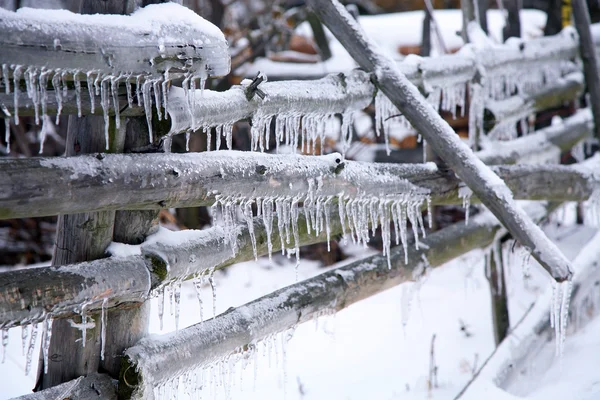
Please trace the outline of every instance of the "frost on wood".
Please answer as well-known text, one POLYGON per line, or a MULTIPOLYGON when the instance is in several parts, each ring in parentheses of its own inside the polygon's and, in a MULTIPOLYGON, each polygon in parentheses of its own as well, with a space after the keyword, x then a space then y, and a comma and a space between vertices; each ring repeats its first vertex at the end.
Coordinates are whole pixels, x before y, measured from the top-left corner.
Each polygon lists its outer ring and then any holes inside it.
POLYGON ((321 145, 325 138, 326 129, 336 115, 342 115, 341 148, 345 150, 351 139, 350 127, 353 113, 368 106, 373 98, 373 87, 365 73, 360 71, 354 71, 349 74, 331 75, 316 81, 263 82, 258 87, 265 95, 264 99, 257 95, 248 100, 247 96, 248 86, 235 86, 225 92, 217 92, 199 89, 191 81, 184 81, 182 89, 172 88, 169 95, 168 112, 172 122, 170 134, 199 130, 206 132, 210 143, 212 139, 210 135, 211 129, 216 129, 215 141, 218 149, 223 141, 230 150, 232 145, 231 132, 233 124, 239 120, 252 118, 252 150, 264 151, 286 145, 314 154, 321 145), (271 125, 275 122, 275 143, 270 143, 271 125))
MULTIPOLYGON (((0 60, 5 91, 8 95, 11 90, 10 78, 13 79, 12 91, 15 97, 15 123, 18 123, 19 80, 24 79, 28 96, 34 104, 36 124, 46 115, 48 89, 51 85, 58 104, 56 122, 60 115, 63 101, 72 80, 75 89, 79 115, 81 115, 81 99, 82 81, 87 84, 93 114, 97 105, 101 110, 107 122, 109 106, 114 103, 117 129, 119 125, 119 111, 118 94, 120 84, 126 87, 129 106, 133 105, 134 93, 139 105, 143 103, 150 126, 153 101, 160 117, 162 108, 166 109, 166 91, 173 77, 183 76, 189 81, 205 80, 209 76, 220 76, 229 73, 230 61, 225 38, 219 29, 187 8, 173 3, 164 3, 139 9, 130 16, 112 15, 82 15, 63 10, 45 10, 22 8, 15 12, 0 9, 0 43, 3 49, 0 60)), ((108 123, 106 122, 106 140, 108 149, 108 123)))

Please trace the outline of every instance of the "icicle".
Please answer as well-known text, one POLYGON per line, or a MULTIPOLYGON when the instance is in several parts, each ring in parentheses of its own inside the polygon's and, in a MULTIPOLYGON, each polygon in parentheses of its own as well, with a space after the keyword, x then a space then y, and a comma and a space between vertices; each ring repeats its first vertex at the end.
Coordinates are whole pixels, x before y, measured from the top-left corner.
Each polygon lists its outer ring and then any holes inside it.
POLYGON ((42 344, 42 351, 44 366, 44 373, 47 374, 48 372, 49 354, 49 350, 51 341, 53 320, 51 316, 47 315, 46 316, 43 323, 42 344))
POLYGON ((176 282, 173 286, 173 293, 175 304, 175 320, 176 332, 179 328, 180 306, 181 304, 181 282, 176 282))
POLYGON ((196 292, 197 299, 199 304, 200 322, 203 322, 204 318, 203 317, 203 302, 201 296, 202 279, 201 276, 194 276, 193 280, 193 284, 196 292))
POLYGON ((461 198, 463 203, 463 207, 465 211, 465 225, 468 225, 469 215, 470 204, 470 200, 472 195, 472 193, 471 189, 467 186, 463 186, 461 185, 458 190, 458 194, 459 198, 461 198))
POLYGON ((37 126, 40 120, 39 114, 40 98, 40 94, 38 90, 38 70, 33 68, 29 66, 25 72, 25 80, 28 96, 32 101, 34 105, 34 119, 37 126))
POLYGON ((110 126, 109 122, 109 109, 110 105, 109 100, 109 90, 108 85, 111 79, 111 76, 107 76, 102 79, 100 87, 101 105, 103 112, 104 123, 105 143, 105 149, 109 151, 109 130, 110 126))
POLYGON ((162 104, 161 85, 161 81, 157 79, 157 80, 152 81, 155 102, 155 106, 157 113, 158 120, 161 121, 162 119, 162 109, 161 111, 162 104))
POLYGON ((77 109, 77 114, 80 119, 82 115, 81 91, 81 82, 79 76, 80 72, 76 70, 73 74, 74 83, 76 99, 77 109))
POLYGON ((125 81, 126 93, 127 97, 128 107, 131 108, 134 106, 133 95, 131 79, 132 78, 132 74, 130 74, 126 76, 125 81))
POLYGON ((165 301, 165 288, 164 286, 160 288, 159 287, 157 295, 158 299, 158 312, 160 331, 164 330, 163 329, 164 306, 165 301))
POLYGON ((211 271, 208 277, 208 281, 211 287, 212 294, 213 308, 213 318, 216 317, 216 301, 217 297, 216 292, 216 283, 214 279, 214 270, 211 270, 211 271))
POLYGON ((26 357, 26 361, 25 374, 28 375, 31 369, 33 357, 33 354, 35 350, 36 341, 38 332, 38 324, 33 322, 30 338, 29 344, 26 357))
POLYGON ((26 352, 27 343, 28 333, 28 326, 26 325, 22 325, 21 328, 22 351, 22 355, 25 356, 26 352))
POLYGON ((22 74, 22 65, 17 65, 13 71, 13 81, 14 103, 14 117, 15 125, 19 125, 19 118, 18 114, 19 106, 19 85, 22 74))
POLYGON ((185 134, 186 142, 186 151, 189 152, 189 146, 191 134, 191 130, 187 130, 185 134))
POLYGON ((165 121, 168 117, 167 109, 168 105, 168 89, 170 81, 169 76, 169 68, 167 67, 164 74, 164 78, 162 84, 163 103, 165 119, 165 121))
POLYGON ((566 331, 568 319, 569 305, 570 298, 572 287, 572 281, 565 281, 559 283, 553 282, 553 287, 551 313, 551 327, 555 328, 556 342, 556 355, 561 358, 562 358, 564 351, 564 344, 566 336, 566 331))
POLYGON ((122 79, 122 76, 115 77, 113 76, 110 80, 110 89, 112 97, 115 114, 115 128, 118 130, 120 127, 120 105, 118 95, 119 80, 122 79))
MULTIPOLYGON (((50 71, 43 70, 39 75, 39 94, 41 103, 42 113, 42 123, 44 123, 44 120, 47 115, 47 104, 48 98, 47 92, 48 76, 50 73, 50 71)), ((36 124, 39 124, 38 119, 36 119, 36 124)))
POLYGON ((10 94, 10 85, 9 72, 9 68, 8 64, 2 64, 2 77, 3 83, 5 87, 5 94, 10 94))
POLYGON ((53 129, 48 126, 52 124, 50 117, 45 115, 42 120, 42 126, 39 132, 38 139, 40 143, 39 155, 43 153, 44 145, 47 136, 48 130, 49 129, 53 129))
MULTIPOLYGON (((51 82, 54 90, 57 103, 57 112, 55 122, 58 126, 60 116, 62 112, 63 102, 63 92, 61 89, 61 75, 59 74, 60 70, 56 70, 52 78, 51 82)), ((44 102, 46 97, 44 96, 44 102)), ((42 107, 45 108, 45 106, 42 107)))
POLYGON ((152 121, 152 109, 151 96, 151 92, 150 92, 152 84, 149 80, 145 80, 142 86, 142 92, 143 102, 145 113, 148 129, 149 141, 152 145, 153 142, 152 121))
POLYGON ((10 118, 5 117, 4 119, 5 129, 5 140, 7 148, 7 154, 10 153, 10 138, 11 134, 10 125, 10 118))
POLYGON ((91 115, 92 114, 94 114, 95 110, 95 101, 94 84, 94 80, 92 76, 93 71, 88 71, 86 75, 87 85, 90 98, 91 115))
POLYGON ((2 360, 2 364, 4 364, 6 359, 6 357, 9 341, 9 333, 8 329, 2 329, 2 345, 3 349, 2 360))
POLYGON ((265 227, 265 231, 267 235, 267 244, 269 260, 273 259, 272 258, 272 251, 273 247, 272 240, 273 211, 273 199, 269 197, 270 198, 265 198, 262 202, 262 207, 258 204, 258 210, 262 213, 263 221, 265 227))
POLYGON ((108 298, 105 298, 102 303, 101 310, 101 352, 100 357, 101 355, 101 360, 104 360, 105 352, 106 337, 107 315, 107 308, 108 298))
POLYGON ((433 227, 433 221, 432 204, 431 197, 429 196, 427 196, 426 200, 427 204, 427 208, 428 220, 429 228, 432 229, 433 227))

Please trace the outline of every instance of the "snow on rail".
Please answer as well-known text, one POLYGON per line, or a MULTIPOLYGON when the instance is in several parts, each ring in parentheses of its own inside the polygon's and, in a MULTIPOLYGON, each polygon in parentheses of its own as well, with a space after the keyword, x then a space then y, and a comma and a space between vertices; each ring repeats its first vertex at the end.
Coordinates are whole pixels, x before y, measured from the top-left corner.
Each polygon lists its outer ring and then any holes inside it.
POLYGON ((57 120, 61 113, 61 103, 67 92, 67 81, 73 81, 80 115, 82 82, 86 82, 90 97, 92 114, 97 106, 101 108, 106 122, 106 140, 108 149, 108 109, 112 102, 115 106, 117 128, 119 124, 118 90, 123 83, 126 88, 129 106, 133 105, 135 93, 139 105, 144 105, 150 131, 153 101, 159 116, 166 107, 167 93, 172 77, 183 75, 190 81, 200 81, 200 87, 208 76, 225 76, 231 68, 227 42, 219 29, 187 8, 174 3, 145 6, 128 16, 118 15, 82 15, 63 10, 46 10, 22 8, 15 12, 0 9, 0 64, 2 68, 2 82, 7 95, 13 90, 15 98, 14 119, 18 125, 18 108, 19 82, 25 79, 27 95, 34 103, 36 124, 46 121, 46 105, 50 83, 58 103, 57 120))
MULTIPOLYGON (((168 112, 173 122, 170 135, 202 129, 210 136, 210 128, 216 128, 218 145, 224 139, 230 148, 232 127, 235 121, 252 118, 252 149, 264 151, 271 147, 268 134, 273 119, 276 124, 276 146, 282 143, 301 148, 304 152, 316 152, 316 142, 324 139, 326 125, 337 113, 342 115, 340 141, 343 153, 350 140, 349 132, 354 112, 365 108, 374 99, 376 114, 376 133, 383 134, 387 144, 389 131, 397 125, 410 125, 388 98, 373 87, 370 74, 360 71, 352 71, 346 75, 342 73, 311 81, 284 81, 272 83, 262 83, 259 87, 267 96, 263 99, 255 97, 250 101, 246 100, 246 87, 237 85, 225 92, 193 90, 188 81, 182 89, 172 88, 169 98, 168 112)), ((396 65, 412 83, 421 88, 436 111, 448 111, 454 116, 466 113, 466 100, 470 83, 481 83, 483 87, 471 103, 470 114, 481 114, 477 119, 482 122, 486 102, 502 100, 514 95, 518 96, 551 85, 563 75, 578 70, 574 62, 578 55, 578 37, 572 29, 566 29, 557 35, 525 42, 512 40, 503 45, 484 47, 473 44, 466 45, 456 54, 434 57, 408 56, 396 65)))

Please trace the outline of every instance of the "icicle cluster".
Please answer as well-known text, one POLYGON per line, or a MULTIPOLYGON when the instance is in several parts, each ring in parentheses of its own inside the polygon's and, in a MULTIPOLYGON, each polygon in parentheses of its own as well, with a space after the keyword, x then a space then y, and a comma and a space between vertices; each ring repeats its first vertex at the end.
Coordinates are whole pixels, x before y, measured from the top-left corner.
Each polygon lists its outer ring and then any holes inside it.
POLYGON ((562 357, 564 350, 564 343, 566 336, 566 331, 568 319, 569 305, 572 288, 572 281, 565 281, 560 283, 554 282, 553 283, 552 301, 550 313, 550 321, 551 327, 555 329, 556 345, 556 354, 558 357, 562 357))
MULTIPOLYGON (((154 102, 158 118, 167 117, 167 94, 170 82, 168 69, 163 76, 155 77, 148 75, 135 75, 127 73, 121 73, 117 75, 106 74, 100 71, 88 71, 57 69, 51 69, 2 64, 2 71, 3 83, 6 94, 14 93, 14 101, 15 107, 13 111, 14 123, 19 125, 18 102, 20 92, 19 83, 22 78, 25 82, 26 94, 33 104, 34 112, 34 120, 37 125, 42 124, 40 135, 40 153, 41 153, 48 128, 47 124, 53 124, 47 111, 49 102, 49 86, 56 100, 57 110, 54 123, 59 124, 63 104, 69 94, 69 89, 74 88, 77 107, 77 116, 82 117, 82 81, 86 83, 90 101, 90 110, 92 114, 96 113, 97 105, 101 107, 104 120, 106 149, 109 149, 109 113, 114 112, 116 129, 120 129, 120 118, 119 113, 121 106, 119 100, 119 90, 121 83, 126 87, 128 107, 133 107, 135 102, 144 108, 148 125, 150 142, 152 142, 152 103, 154 102), (12 84, 9 78, 12 74, 12 84)), ((9 147, 9 133, 7 128, 6 139, 9 147)))
POLYGON ((331 235, 330 216, 333 210, 337 209, 344 236, 350 235, 352 242, 367 245, 370 231, 373 236, 378 225, 382 227, 383 255, 388 257, 388 265, 392 238, 392 232, 394 232, 396 245, 402 244, 407 262, 407 220, 411 223, 417 248, 419 244, 419 231, 425 237, 425 229, 421 209, 426 200, 429 208, 428 196, 415 193, 399 194, 392 198, 365 195, 351 196, 342 193, 337 196, 327 196, 315 195, 316 184, 310 179, 308 193, 304 195, 256 198, 251 198, 240 196, 217 196, 213 209, 220 212, 222 223, 226 231, 231 233, 228 239, 233 252, 237 252, 237 234, 234 228, 238 214, 246 221, 255 257, 257 257, 256 240, 254 232, 254 220, 253 205, 257 210, 257 216, 262 218, 267 236, 268 253, 271 258, 273 246, 272 240, 274 217, 277 216, 277 226, 282 252, 290 248, 299 261, 299 231, 298 220, 301 211, 304 215, 306 222, 306 231, 310 234, 320 235, 325 232, 328 244, 331 235))
POLYGON ((280 373, 285 392, 287 381, 287 349, 288 343, 293 336, 294 327, 285 331, 272 334, 265 338, 236 349, 226 356, 212 361, 210 363, 189 371, 164 383, 152 387, 148 386, 145 390, 151 390, 155 400, 179 398, 184 395, 191 399, 202 398, 215 398, 219 397, 230 398, 231 393, 236 387, 242 390, 248 384, 243 381, 248 374, 249 368, 252 368, 252 386, 255 387, 258 376, 258 366, 266 357, 268 368, 274 368, 280 373))

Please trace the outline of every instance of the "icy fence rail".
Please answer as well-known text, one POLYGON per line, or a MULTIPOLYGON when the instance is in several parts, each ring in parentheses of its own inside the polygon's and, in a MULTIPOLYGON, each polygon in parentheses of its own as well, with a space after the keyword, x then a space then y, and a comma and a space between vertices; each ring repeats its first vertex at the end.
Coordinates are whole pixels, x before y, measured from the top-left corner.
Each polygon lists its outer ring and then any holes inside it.
MULTIPOLYGON (((408 245, 411 234, 401 227, 402 221, 391 220, 393 209, 375 210, 375 214, 361 202, 348 201, 342 213, 335 204, 317 211, 317 204, 298 213, 295 220, 278 209, 281 220, 274 213, 264 212, 259 216, 225 228, 217 226, 207 230, 197 231, 192 230, 152 236, 141 246, 130 246, 115 244, 109 249, 116 256, 73 265, 20 270, 0 273, 0 328, 4 329, 47 319, 67 317, 76 313, 89 313, 118 306, 125 303, 144 301, 155 288, 160 290, 164 285, 211 274, 216 270, 237 262, 245 261, 283 249, 296 249, 303 245, 327 241, 331 236, 341 234, 347 228, 351 240, 361 241, 370 227, 380 224, 382 215, 386 215, 387 227, 392 221, 396 226, 396 241, 400 237, 404 245, 395 250, 388 248, 387 258, 392 262, 394 251, 405 252, 408 261, 411 251, 408 245)), ((513 190, 516 198, 564 201, 588 199, 598 192, 598 176, 593 172, 598 169, 600 157, 596 157, 574 166, 500 166, 495 170, 513 190)), ((404 173, 409 182, 413 179, 431 187, 433 204, 461 204, 461 184, 453 177, 426 166, 414 165, 404 173)), ((410 218, 416 228, 419 224, 415 216, 403 214, 401 218, 410 218)), ((413 229, 412 235, 418 244, 420 234, 413 229)), ((388 247, 392 238, 388 228, 386 236, 388 247)), ((261 204, 270 204, 264 198, 261 204)), ((274 198, 274 204, 282 199, 274 198)), ((416 203, 422 208, 426 204, 416 203)))
MULTIPOLYGON (((270 346, 272 338, 280 332, 284 335, 281 351, 285 353, 285 343, 297 325, 328 313, 338 311, 356 302, 407 281, 416 281, 425 276, 430 268, 439 266, 473 249, 487 246, 492 243, 501 227, 495 218, 487 211, 473 218, 469 224, 458 223, 428 236, 418 248, 410 247, 407 264, 400 248, 393 248, 391 254, 392 262, 390 268, 384 256, 375 255, 292 285, 196 325, 168 334, 145 338, 125 352, 131 366, 125 369, 124 379, 129 383, 138 382, 138 397, 147 399, 160 398, 162 393, 177 393, 180 384, 193 393, 209 389, 211 379, 224 387, 234 382, 219 380, 233 375, 236 370, 252 362, 253 355, 261 346, 270 346), (214 377, 214 369, 225 372, 214 377)), ((537 203, 528 205, 527 210, 530 216, 539 222, 553 207, 537 203)))
MULTIPOLYGON (((434 58, 412 56, 397 64, 400 71, 425 94, 435 109, 449 111, 456 115, 459 109, 465 113, 467 91, 471 91, 471 115, 474 120, 470 125, 470 132, 482 127, 484 110, 489 102, 496 103, 512 96, 516 92, 525 99, 518 100, 519 96, 500 104, 493 104, 496 123, 501 117, 499 110, 512 117, 501 130, 511 133, 516 122, 541 109, 573 99, 584 86, 579 75, 569 77, 566 82, 556 82, 564 75, 579 70, 574 63, 578 54, 577 36, 574 30, 567 29, 558 35, 525 42, 513 40, 491 48, 477 48, 468 44, 460 53, 434 58), (544 104, 540 97, 550 97, 550 104, 544 104), (468 83, 478 83, 469 89, 468 83)), ((376 91, 368 74, 355 71, 347 76, 341 74, 314 81, 285 81, 262 84, 258 87, 267 95, 265 99, 246 100, 246 89, 242 86, 233 88, 226 92, 194 91, 186 87, 171 91, 168 110, 172 121, 171 134, 201 129, 209 133, 211 128, 217 128, 217 141, 221 141, 221 134, 228 138, 234 121, 252 118, 252 149, 261 151, 283 143, 301 147, 306 152, 315 152, 317 139, 323 140, 324 128, 337 113, 342 115, 340 148, 345 151, 349 141, 349 130, 355 112, 370 104, 369 97, 375 94, 376 123, 377 133, 387 133, 394 124, 409 124, 383 94, 376 91), (269 144, 269 128, 273 119, 276 125, 276 144, 269 144)))
MULTIPOLYGON (((295 197, 309 192, 311 180, 315 196, 336 197, 341 193, 353 198, 369 196, 392 196, 400 193, 392 187, 400 184, 405 189, 412 189, 430 197, 434 204, 455 202, 458 182, 453 176, 444 176, 432 165, 372 164, 341 160, 339 154, 317 157, 220 151, 208 153, 172 154, 107 154, 87 155, 74 158, 0 158, 0 219, 55 215, 68 213, 125 209, 157 209, 173 207, 188 207, 214 204, 216 199, 249 197, 258 198, 295 197), (284 168, 291 160, 295 163, 292 168, 284 168), (375 184, 374 177, 379 177, 375 184)), ((487 165, 541 162, 557 162, 560 151, 567 151, 591 135, 592 119, 589 109, 585 109, 557 124, 512 141, 483 143, 485 149, 476 154, 487 165)), ((521 189, 509 180, 509 186, 518 193, 521 189)), ((554 199, 557 193, 546 192, 547 196, 554 199)))
MULTIPOLYGON (((75 90, 69 89, 66 81, 73 78, 72 69, 59 68, 60 75, 45 67, 43 71, 34 67, 19 70, 16 77, 28 81, 27 98, 17 90, 12 99, 8 96, 10 89, 10 78, 19 63, 7 57, 3 62, 3 82, 7 93, 3 95, 5 118, 10 118, 11 107, 16 118, 20 113, 34 114, 40 120, 40 106, 43 114, 77 113, 81 115, 94 112, 97 100, 106 117, 122 110, 123 116, 146 114, 150 123, 153 101, 160 119, 163 107, 171 116, 171 134, 201 129, 210 134, 210 128, 217 128, 216 141, 231 143, 230 132, 235 121, 253 118, 253 148, 263 150, 269 147, 267 133, 271 120, 275 119, 277 143, 298 144, 307 152, 316 150, 316 141, 323 138, 323 128, 332 122, 335 114, 342 114, 341 149, 345 150, 350 139, 350 128, 355 111, 363 109, 372 102, 375 91, 368 74, 358 71, 345 75, 330 76, 316 81, 294 81, 260 84, 260 88, 268 98, 247 100, 245 87, 236 87, 224 92, 203 91, 203 64, 213 59, 228 58, 225 48, 222 53, 210 55, 209 59, 195 60, 193 55, 180 60, 184 66, 166 68, 157 62, 151 79, 115 65, 111 72, 93 75, 93 71, 102 71, 104 64, 92 69, 92 76, 75 75, 75 90), (183 69, 186 78, 181 81, 182 89, 174 86, 168 90, 172 74, 183 69), (119 85, 124 82, 128 93, 119 96, 119 85), (45 90, 51 81, 55 90, 45 90), (87 85, 88 93, 81 87, 82 82, 87 85)), ((541 88, 554 85, 558 78, 577 69, 572 62, 578 55, 577 36, 574 31, 568 29, 553 37, 546 37, 527 42, 513 41, 492 48, 478 49, 470 45, 457 54, 434 58, 409 57, 398 65, 399 69, 426 94, 433 106, 456 114, 459 107, 464 111, 467 90, 472 90, 471 114, 475 116, 470 128, 472 132, 483 122, 483 111, 487 103, 505 99, 516 91, 522 94, 539 92, 541 88), (475 92, 466 85, 476 77, 484 86, 475 92)), ((382 94, 375 96, 377 115, 377 133, 387 132, 396 124, 407 124, 399 112, 382 94)), ((208 74, 215 75, 226 73, 225 69, 208 69, 208 74)), ((517 100, 503 103, 504 113, 510 105, 518 106, 517 100)), ((159 53, 163 47, 151 46, 152 50, 159 53)))
MULTIPOLYGON (((67 101, 82 116, 83 91, 82 82, 86 82, 90 106, 90 113, 94 113, 96 107, 101 108, 106 120, 111 104, 118 115, 120 109, 118 97, 120 85, 125 84, 128 106, 133 107, 135 95, 139 107, 143 105, 151 129, 152 102, 155 103, 157 113, 161 116, 161 106, 166 109, 167 93, 172 79, 186 79, 202 86, 207 77, 227 75, 231 66, 226 39, 219 29, 186 7, 173 3, 146 6, 129 16, 115 15, 82 15, 63 10, 45 10, 22 8, 16 12, 0 9, 0 61, 3 87, 7 95, 14 91, 13 108, 14 121, 18 125, 19 105, 22 100, 19 87, 22 80, 26 82, 26 93, 33 106, 36 124, 44 123, 49 112, 48 107, 49 97, 56 98, 56 121, 67 101), (68 96, 68 89, 74 89, 76 95, 68 96), (47 89, 51 83, 53 90, 47 89)), ((5 118, 10 117, 8 108, 4 107, 5 118)))

